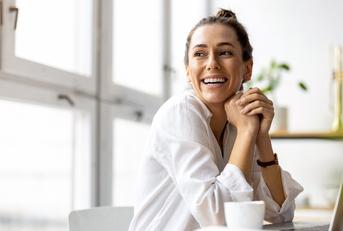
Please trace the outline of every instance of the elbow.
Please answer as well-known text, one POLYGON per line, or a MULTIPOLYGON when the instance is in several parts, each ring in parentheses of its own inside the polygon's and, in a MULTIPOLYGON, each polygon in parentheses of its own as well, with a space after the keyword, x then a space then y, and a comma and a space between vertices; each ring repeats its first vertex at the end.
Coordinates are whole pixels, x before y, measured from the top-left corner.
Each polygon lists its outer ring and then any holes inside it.
POLYGON ((194 197, 195 200, 189 206, 192 214, 197 221, 201 227, 212 225, 224 225, 224 205, 225 199, 220 190, 215 190, 216 186, 208 189, 199 197, 194 197))
POLYGON ((291 209, 286 211, 276 213, 274 212, 270 212, 266 211, 265 218, 265 220, 269 222, 274 224, 281 223, 292 222, 294 217, 294 210, 291 209))
POLYGON ((192 214, 199 224, 201 228, 202 227, 213 225, 224 225, 224 213, 223 206, 220 208, 218 207, 214 209, 207 205, 204 204, 196 206, 193 206, 192 210, 192 214))

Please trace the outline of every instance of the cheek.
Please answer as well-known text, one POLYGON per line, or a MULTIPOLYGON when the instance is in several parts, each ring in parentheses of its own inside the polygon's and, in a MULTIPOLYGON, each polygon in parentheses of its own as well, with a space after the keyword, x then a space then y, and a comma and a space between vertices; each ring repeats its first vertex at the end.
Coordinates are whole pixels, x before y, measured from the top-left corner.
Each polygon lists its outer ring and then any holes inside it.
POLYGON ((199 70, 199 66, 200 66, 198 62, 194 61, 190 62, 190 69, 194 70, 192 71, 197 71, 198 68, 199 70))
POLYGON ((233 73, 236 77, 237 78, 243 78, 244 73, 244 69, 243 65, 240 62, 236 61, 238 62, 234 62, 230 63, 228 67, 231 71, 231 73, 233 73))
POLYGON ((201 69, 199 63, 195 62, 191 62, 190 64, 189 62, 188 74, 190 77, 191 78, 197 78, 201 71, 201 69))

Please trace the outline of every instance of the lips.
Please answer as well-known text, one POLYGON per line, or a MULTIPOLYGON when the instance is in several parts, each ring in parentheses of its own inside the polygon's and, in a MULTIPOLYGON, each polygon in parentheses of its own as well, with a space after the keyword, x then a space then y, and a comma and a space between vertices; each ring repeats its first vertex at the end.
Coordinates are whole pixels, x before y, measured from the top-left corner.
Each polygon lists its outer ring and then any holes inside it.
POLYGON ((224 76, 209 76, 211 77, 206 77, 201 80, 202 83, 209 86, 221 86, 226 83, 228 79, 224 76))

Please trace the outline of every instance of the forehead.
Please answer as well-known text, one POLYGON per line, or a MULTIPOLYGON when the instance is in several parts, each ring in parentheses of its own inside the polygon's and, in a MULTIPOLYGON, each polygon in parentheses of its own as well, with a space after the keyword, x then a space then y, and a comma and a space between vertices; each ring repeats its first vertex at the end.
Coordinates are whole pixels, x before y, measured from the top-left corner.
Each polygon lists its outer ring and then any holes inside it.
POLYGON ((216 44, 224 42, 232 43, 235 47, 240 44, 239 43, 237 39, 237 36, 235 31, 229 26, 218 24, 210 24, 212 25, 207 25, 201 26, 195 30, 191 39, 190 47, 191 46, 192 47, 198 44, 204 44, 209 45, 216 44))

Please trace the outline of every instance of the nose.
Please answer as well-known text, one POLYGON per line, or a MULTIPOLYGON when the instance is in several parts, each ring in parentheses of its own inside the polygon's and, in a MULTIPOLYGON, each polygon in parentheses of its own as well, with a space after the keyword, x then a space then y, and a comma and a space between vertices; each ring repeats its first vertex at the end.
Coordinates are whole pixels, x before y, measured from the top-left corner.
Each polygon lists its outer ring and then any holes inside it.
POLYGON ((213 70, 220 70, 220 65, 218 61, 215 56, 215 54, 214 56, 213 54, 209 56, 208 59, 207 66, 206 68, 208 71, 213 70))

